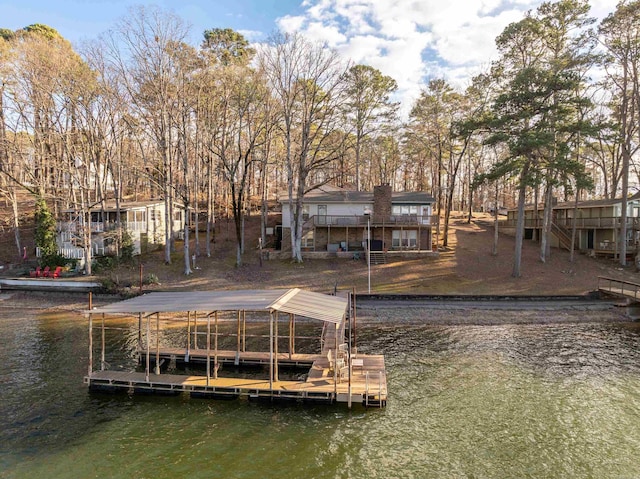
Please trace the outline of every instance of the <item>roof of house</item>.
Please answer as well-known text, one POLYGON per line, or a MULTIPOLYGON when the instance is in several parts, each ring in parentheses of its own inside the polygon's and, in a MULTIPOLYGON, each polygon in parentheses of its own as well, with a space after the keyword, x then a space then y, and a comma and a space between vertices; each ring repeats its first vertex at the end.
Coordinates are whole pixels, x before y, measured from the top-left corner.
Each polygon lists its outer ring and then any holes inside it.
MULTIPOLYGON (((374 199, 373 192, 341 190, 342 191, 313 191, 306 194, 303 201, 305 203, 373 203, 374 199)), ((399 204, 430 204, 436 201, 430 194, 423 192, 392 192, 392 203, 399 204)), ((288 201, 288 195, 281 195, 279 199, 280 204, 288 201)))

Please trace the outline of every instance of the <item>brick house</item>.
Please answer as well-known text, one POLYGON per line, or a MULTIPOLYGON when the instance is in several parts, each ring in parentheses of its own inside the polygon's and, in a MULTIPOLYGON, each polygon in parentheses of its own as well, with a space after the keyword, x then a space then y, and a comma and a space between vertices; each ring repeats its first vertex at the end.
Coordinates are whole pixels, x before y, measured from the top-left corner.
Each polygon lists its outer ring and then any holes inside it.
MULTIPOLYGON (((437 217, 431 215, 435 199, 425 192, 393 192, 390 185, 382 185, 374 188, 374 192, 352 191, 331 187, 322 187, 306 195, 303 200, 303 228, 302 247, 303 255, 311 256, 311 253, 335 253, 339 256, 353 257, 353 252, 366 251, 368 231, 371 235, 371 251, 402 252, 432 252, 434 248, 434 232, 438 225, 437 217)), ((290 229, 291 223, 288 198, 284 196, 278 199, 282 207, 282 250, 290 250, 291 245, 290 229)))

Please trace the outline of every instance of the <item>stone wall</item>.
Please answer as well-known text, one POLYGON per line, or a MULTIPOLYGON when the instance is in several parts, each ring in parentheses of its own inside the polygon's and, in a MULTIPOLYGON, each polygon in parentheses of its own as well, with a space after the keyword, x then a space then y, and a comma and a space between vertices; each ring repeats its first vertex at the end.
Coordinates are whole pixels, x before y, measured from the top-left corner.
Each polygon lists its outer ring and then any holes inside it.
POLYGON ((375 186, 374 189, 373 221, 373 223, 379 223, 384 221, 388 221, 391 215, 392 207, 392 187, 388 184, 383 184, 385 185, 375 186))

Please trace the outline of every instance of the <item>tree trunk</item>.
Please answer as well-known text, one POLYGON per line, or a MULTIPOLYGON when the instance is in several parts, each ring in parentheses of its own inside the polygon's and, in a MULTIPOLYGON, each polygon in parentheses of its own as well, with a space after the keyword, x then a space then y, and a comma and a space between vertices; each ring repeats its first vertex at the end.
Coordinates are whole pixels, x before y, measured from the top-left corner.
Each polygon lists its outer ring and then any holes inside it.
POLYGON ((545 263, 548 256, 549 234, 551 229, 552 213, 553 206, 552 203, 552 187, 550 182, 549 182, 545 191, 545 203, 543 215, 543 221, 540 242, 540 261, 545 263))
POLYGON ((213 182, 212 167, 212 160, 210 157, 207 164, 207 214, 206 237, 206 251, 207 257, 211 257, 212 229, 215 221, 214 210, 213 182))
POLYGON ((183 229, 184 239, 183 249, 184 255, 184 274, 189 276, 193 272, 191 268, 190 246, 189 241, 190 243, 190 216, 189 207, 185 205, 184 212, 184 225, 183 229))
POLYGON ((524 209, 526 197, 526 179, 528 175, 529 167, 528 162, 523 168, 520 178, 518 201, 518 210, 516 230, 515 241, 514 266, 513 267, 512 276, 516 278, 521 277, 521 265, 522 249, 524 233, 524 209))
POLYGON ((570 262, 572 263, 574 262, 575 242, 577 231, 577 216, 580 191, 579 189, 576 189, 576 195, 573 210, 573 215, 571 235, 570 256, 570 262))
POLYGON ((494 219, 494 236, 492 252, 493 257, 498 255, 499 228, 499 212, 498 203, 499 197, 498 180, 496 180, 495 185, 495 196, 494 219))

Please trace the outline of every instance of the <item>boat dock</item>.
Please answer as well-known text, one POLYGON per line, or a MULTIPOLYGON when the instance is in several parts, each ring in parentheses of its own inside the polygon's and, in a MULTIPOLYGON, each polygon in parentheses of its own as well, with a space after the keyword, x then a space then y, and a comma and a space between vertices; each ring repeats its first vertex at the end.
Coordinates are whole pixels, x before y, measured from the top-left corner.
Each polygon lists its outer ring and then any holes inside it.
POLYGON ((84 380, 91 390, 111 390, 124 389, 130 392, 168 394, 190 393, 194 397, 231 398, 242 396, 272 400, 298 400, 316 402, 358 404, 383 407, 387 400, 386 374, 383 356, 358 354, 353 346, 352 327, 356 321, 350 294, 343 297, 292 289, 257 291, 151 293, 139 297, 88 311, 90 352, 88 373, 84 380), (130 371, 110 370, 105 360, 105 316, 137 316, 139 368, 130 371), (300 353, 296 351, 296 317, 323 321, 322 333, 315 353, 300 353), (246 312, 261 313, 268 323, 269 351, 248 351, 246 312), (176 322, 184 329, 182 344, 169 347, 159 344, 161 315, 175 326, 176 322), (223 322, 234 325, 236 350, 219 349, 219 328, 223 322), (248 378, 236 371, 245 366, 262 366, 270 371, 262 377, 248 378), (281 368, 300 368, 300 380, 281 379, 281 368), (100 346, 94 348, 95 330, 100 330, 100 346), (285 322, 289 324, 286 334, 279 333, 285 322), (99 368, 94 369, 93 364, 99 353, 99 368), (279 350, 286 339, 288 343, 284 351, 279 350), (164 372, 170 363, 171 374, 164 372), (181 375, 187 365, 189 372, 181 375))

